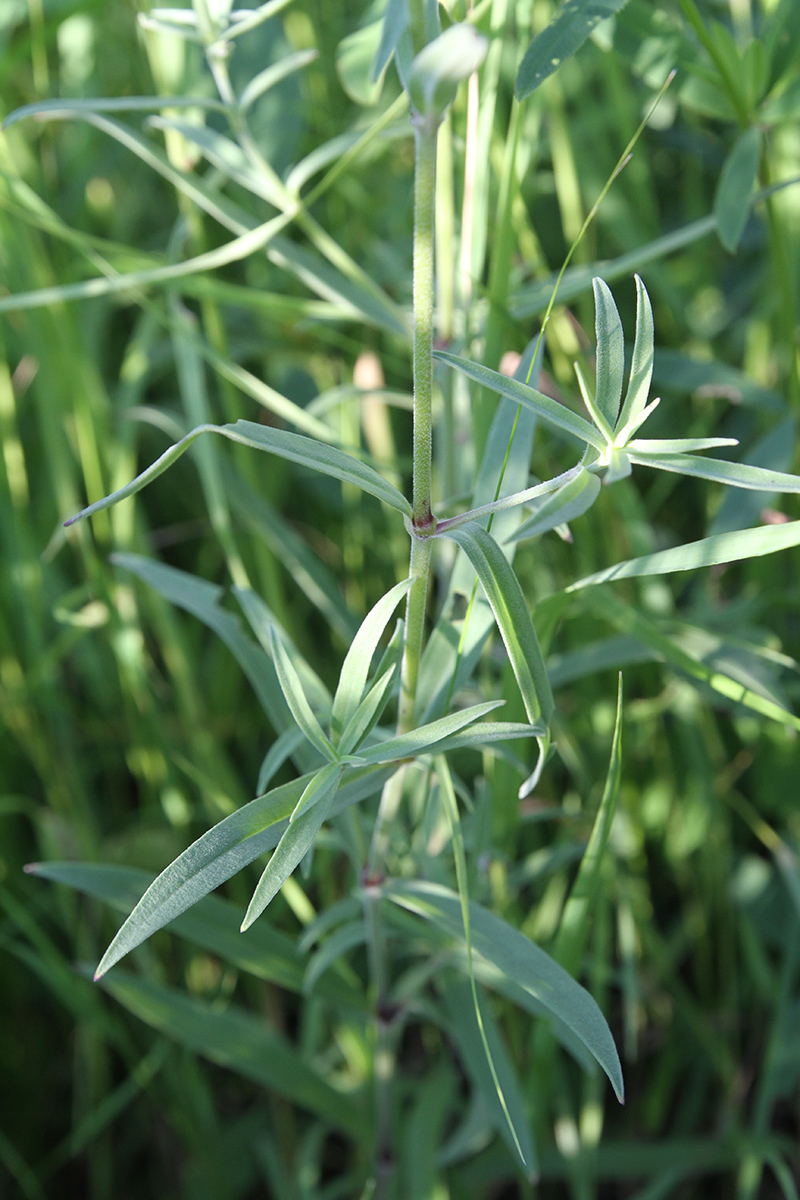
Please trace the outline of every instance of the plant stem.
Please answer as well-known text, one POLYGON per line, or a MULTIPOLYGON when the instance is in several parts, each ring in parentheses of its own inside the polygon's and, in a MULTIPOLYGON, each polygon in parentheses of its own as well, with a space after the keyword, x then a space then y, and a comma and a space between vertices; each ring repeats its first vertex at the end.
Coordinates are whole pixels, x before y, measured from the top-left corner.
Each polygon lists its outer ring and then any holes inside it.
POLYGON ((432 353, 434 298, 434 216, 437 136, 438 126, 417 117, 415 132, 415 184, 413 274, 414 333, 413 362, 413 438, 412 541, 409 574, 414 580, 407 602, 398 725, 398 732, 406 732, 413 727, 418 672, 424 639, 424 623, 432 545, 429 538, 436 526, 431 504, 432 444, 432 353))

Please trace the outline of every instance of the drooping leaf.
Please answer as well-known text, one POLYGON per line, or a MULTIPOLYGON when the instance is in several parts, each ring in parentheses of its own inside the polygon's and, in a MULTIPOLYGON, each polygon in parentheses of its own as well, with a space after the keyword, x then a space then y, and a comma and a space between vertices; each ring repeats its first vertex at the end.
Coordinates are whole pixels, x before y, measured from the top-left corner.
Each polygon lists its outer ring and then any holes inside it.
MULTIPOLYGON (((583 1043, 608 1076, 619 1100, 623 1097, 622 1071, 613 1038, 604 1016, 590 994, 547 954, 512 926, 474 902, 470 902, 470 923, 475 951, 487 959, 558 1017, 583 1043)), ((433 883, 392 880, 382 887, 382 894, 394 903, 433 922, 451 937, 463 941, 463 924, 459 897, 449 889, 433 883)))
MULTIPOLYGON (((311 807, 291 821, 274 851, 255 889, 241 926, 242 932, 246 931, 261 914, 293 872, 313 843, 318 832, 328 815, 341 774, 334 768, 318 786, 319 794, 311 807)), ((307 782, 303 792, 303 797, 312 783, 323 775, 324 769, 307 782)))
POLYGON ((603 452, 605 440, 592 424, 553 399, 519 381, 503 375, 486 367, 445 351, 434 351, 434 357, 458 370, 481 385, 520 404, 554 427, 603 452))
POLYGON ((720 241, 731 254, 737 250, 751 210, 751 195, 756 184, 761 153, 762 136, 760 127, 755 125, 740 134, 725 162, 719 179, 714 202, 714 209, 720 241))
POLYGON ((539 645, 525 600, 518 580, 502 551, 490 534, 476 523, 470 523, 446 534, 464 550, 476 572, 489 602, 506 648, 523 700, 529 720, 533 723, 541 718, 548 724, 553 710, 553 698, 539 645))
POLYGON ((628 0, 564 0, 549 25, 531 42, 520 64, 516 82, 516 99, 521 100, 532 92, 568 58, 580 48, 598 24, 621 10, 628 0))
POLYGON ((624 369, 624 338, 621 319, 610 289, 601 278, 596 277, 593 282, 596 317, 595 325, 597 349, 596 375, 597 379, 596 403, 611 430, 615 428, 620 410, 624 369))
POLYGON ((106 497, 88 506, 64 523, 69 525, 106 508, 136 493, 161 474, 186 451, 195 439, 205 432, 217 433, 235 442, 271 453, 305 467, 339 479, 375 496, 407 516, 411 516, 411 507, 406 498, 371 467, 337 448, 304 436, 239 419, 235 424, 222 426, 206 425, 199 426, 170 448, 130 483, 106 497))
POLYGON ((537 536, 554 528, 558 525, 574 520, 585 513, 594 503, 601 491, 601 481, 598 475, 581 467, 578 474, 555 492, 536 510, 534 514, 521 524, 510 540, 516 540, 537 536))
POLYGON ((331 719, 332 735, 337 742, 343 729, 351 719, 361 701, 371 662, 385 628, 399 602, 407 593, 413 581, 406 579, 389 590, 373 607, 363 621, 347 653, 341 672, 333 702, 331 719))

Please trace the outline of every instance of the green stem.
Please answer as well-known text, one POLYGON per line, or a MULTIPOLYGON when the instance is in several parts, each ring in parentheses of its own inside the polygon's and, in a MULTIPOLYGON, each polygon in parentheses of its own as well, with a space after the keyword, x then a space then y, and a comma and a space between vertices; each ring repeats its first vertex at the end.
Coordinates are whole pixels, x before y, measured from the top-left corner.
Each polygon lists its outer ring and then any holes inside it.
POLYGON ((413 278, 414 337, 413 360, 413 523, 417 532, 432 532, 431 489, 432 449, 432 358, 434 295, 434 218, 437 130, 419 121, 415 133, 415 178, 413 278))

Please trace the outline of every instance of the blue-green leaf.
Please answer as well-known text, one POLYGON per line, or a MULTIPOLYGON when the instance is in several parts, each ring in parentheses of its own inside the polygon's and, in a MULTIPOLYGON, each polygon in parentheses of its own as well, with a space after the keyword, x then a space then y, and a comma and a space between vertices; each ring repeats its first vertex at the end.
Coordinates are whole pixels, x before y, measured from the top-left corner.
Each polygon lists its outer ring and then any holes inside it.
POLYGON ((624 369, 624 339, 622 325, 618 310, 609 287, 601 278, 597 277, 592 280, 595 301, 597 354, 596 367, 596 404, 611 430, 616 426, 622 393, 624 369))
MULTIPOLYGON (((492 963, 561 1020, 583 1043, 608 1076, 618 1098, 622 1100, 624 1092, 621 1066, 612 1035, 603 1014, 590 994, 547 954, 517 930, 484 908, 471 901, 469 906, 471 930, 474 950, 492 963)), ((382 894, 392 902, 434 923, 452 937, 463 943, 463 922, 459 897, 449 889, 433 883, 394 880, 382 886, 382 894)))
POLYGON ((336 753, 330 741, 326 736, 310 706, 302 687, 300 680, 283 643, 274 626, 270 630, 270 641, 273 661, 281 688, 295 721, 308 739, 327 760, 336 759, 336 753))
POLYGON ((546 499, 531 517, 523 522, 509 540, 516 540, 537 536, 583 515, 593 504, 601 491, 601 482, 599 476, 581 467, 578 474, 546 499))
POLYGON ((376 764, 403 760, 434 748, 439 749, 439 743, 478 721, 486 714, 503 705, 505 701, 500 700, 478 704, 448 715, 409 732, 388 739, 366 749, 362 748, 359 753, 359 760, 364 763, 376 764))
POLYGON ((553 710, 553 698, 538 641, 519 582, 501 549, 489 533, 476 523, 469 523, 446 534, 464 550, 477 574, 493 612, 519 687, 529 720, 535 723, 540 717, 548 724, 553 710))
POLYGON ((654 325, 652 308, 648 293, 640 276, 636 273, 637 303, 636 330, 629 382, 625 397, 616 427, 620 434, 620 441, 623 445, 629 438, 628 427, 636 427, 636 423, 646 407, 652 378, 654 361, 654 325))
POLYGON ((628 0, 564 0, 550 24, 531 42, 520 65, 516 82, 516 95, 520 101, 532 92, 568 58, 580 48, 598 24, 621 10, 628 0))

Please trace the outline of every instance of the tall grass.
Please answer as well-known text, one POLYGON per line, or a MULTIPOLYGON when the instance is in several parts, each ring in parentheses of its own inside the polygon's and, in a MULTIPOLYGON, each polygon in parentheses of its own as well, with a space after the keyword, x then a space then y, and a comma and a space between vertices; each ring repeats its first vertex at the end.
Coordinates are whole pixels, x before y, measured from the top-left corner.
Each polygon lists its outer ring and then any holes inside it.
POLYGON ((796 728, 796 228, 797 3, 625 5, 549 7, 524 0, 362 7, 276 0, 249 22, 201 0, 191 9, 141 13, 83 3, 1 13, 3 115, 15 114, 0 143, 1 317, 0 805, 5 1013, 0 1171, 8 1195, 279 1197, 797 1195, 797 823, 793 800, 796 728), (661 394, 644 430, 633 428, 649 400, 661 394), (88 503, 92 522, 60 525, 88 503))

